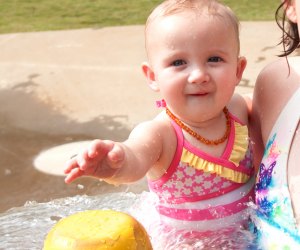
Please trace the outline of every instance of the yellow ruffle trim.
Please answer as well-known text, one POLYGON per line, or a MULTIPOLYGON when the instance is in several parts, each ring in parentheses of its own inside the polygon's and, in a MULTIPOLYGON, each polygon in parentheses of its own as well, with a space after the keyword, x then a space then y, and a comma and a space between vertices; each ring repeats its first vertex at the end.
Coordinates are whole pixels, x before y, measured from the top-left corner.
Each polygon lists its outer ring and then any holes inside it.
POLYGON ((234 122, 235 126, 235 139, 233 147, 233 149, 229 158, 230 161, 234 163, 236 167, 238 167, 241 160, 243 160, 248 149, 249 141, 248 130, 247 126, 244 126, 236 122, 234 122))
MULTIPOLYGON (((196 169, 201 170, 205 172, 215 173, 221 177, 222 177, 237 183, 246 183, 249 179, 251 177, 246 174, 225 167, 208 161, 201 158, 183 148, 183 150, 181 158, 181 162, 187 163, 196 169)), ((243 126, 235 122, 235 126, 236 132, 235 140, 232 152, 229 158, 230 162, 231 161, 238 167, 240 161, 244 158, 247 151, 249 142, 248 137, 248 130, 246 126, 243 126)))

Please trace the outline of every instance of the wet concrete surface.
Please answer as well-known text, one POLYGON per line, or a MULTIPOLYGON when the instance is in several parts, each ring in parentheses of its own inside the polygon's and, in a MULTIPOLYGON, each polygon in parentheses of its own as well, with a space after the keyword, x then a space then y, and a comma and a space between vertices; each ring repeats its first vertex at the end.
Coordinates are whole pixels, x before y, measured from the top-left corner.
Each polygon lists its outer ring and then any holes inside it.
MULTIPOLYGON (((160 98, 150 91, 141 72, 140 65, 145 58, 143 36, 143 26, 130 26, 89 30, 59 31, 0 35, 1 54, 0 61, 0 213, 12 207, 22 206, 28 201, 44 202, 57 198, 85 194, 92 195, 125 190, 139 192, 146 188, 144 181, 130 186, 123 185, 115 187, 91 178, 83 178, 69 185, 64 184, 63 176, 49 175, 36 170, 33 165, 33 161, 42 151, 61 144, 98 138, 122 141, 127 137, 132 127, 139 122, 150 119, 159 112, 155 107, 155 100, 160 98)), ((241 51, 248 59, 248 65, 241 84, 236 90, 241 93, 251 93, 258 73, 267 63, 275 59, 279 51, 274 47, 280 36, 276 25, 272 22, 243 22, 241 33, 241 51)), ((52 166, 58 168, 64 166, 52 166)))
POLYGON ((144 190, 143 185, 136 185, 128 186, 123 185, 116 187, 94 179, 88 178, 83 178, 67 186, 64 182, 64 177, 60 176, 48 175, 39 171, 34 168, 33 163, 34 158, 43 150, 72 141, 88 140, 93 138, 82 135, 70 135, 66 136, 58 135, 51 135, 28 130, 24 130, 7 126, 5 127, 1 126, 0 161, 1 168, 0 181, 1 185, 0 192, 1 201, 0 202, 0 213, 8 209, 14 207, 22 206, 29 201, 46 202, 58 198, 83 194, 94 195, 110 192, 125 191, 125 190, 138 192, 144 190))

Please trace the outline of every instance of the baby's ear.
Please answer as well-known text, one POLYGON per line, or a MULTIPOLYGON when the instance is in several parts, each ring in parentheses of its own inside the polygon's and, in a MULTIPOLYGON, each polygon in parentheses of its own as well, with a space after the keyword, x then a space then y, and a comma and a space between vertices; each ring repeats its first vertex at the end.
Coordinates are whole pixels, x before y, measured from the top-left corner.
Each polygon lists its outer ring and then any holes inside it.
MULTIPOLYGON (((285 2, 286 16, 288 17, 291 22, 296 23, 297 23, 297 15, 295 7, 295 1, 290 1, 292 2, 286 1, 285 2)), ((298 18, 300 18, 299 16, 298 18)))
POLYGON ((238 58, 238 62, 237 66, 236 75, 238 81, 237 84, 239 83, 242 78, 244 70, 245 70, 247 63, 247 61, 245 57, 242 56, 238 58))
POLYGON ((157 83, 155 79, 155 74, 148 62, 144 62, 143 64, 142 62, 142 69, 145 76, 147 80, 147 82, 149 86, 153 91, 158 92, 159 90, 158 84, 157 83))

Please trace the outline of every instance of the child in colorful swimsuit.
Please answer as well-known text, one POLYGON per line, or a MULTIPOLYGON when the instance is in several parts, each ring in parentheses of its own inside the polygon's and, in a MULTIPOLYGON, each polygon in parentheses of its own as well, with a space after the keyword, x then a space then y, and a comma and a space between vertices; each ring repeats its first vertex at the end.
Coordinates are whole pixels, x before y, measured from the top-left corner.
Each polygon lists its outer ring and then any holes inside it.
POLYGON ((177 229, 185 229, 205 232, 228 227, 238 227, 247 220, 245 215, 254 190, 254 181, 251 152, 248 135, 248 110, 246 102, 241 96, 234 95, 234 91, 240 80, 246 65, 246 58, 239 56, 239 25, 236 17, 229 8, 214 0, 166 0, 155 9, 148 18, 145 31, 148 62, 143 63, 142 68, 151 89, 161 93, 163 100, 157 104, 165 109, 157 117, 134 128, 127 140, 122 143, 105 140, 94 140, 89 147, 68 162, 65 171, 67 175, 65 182, 69 183, 81 176, 93 176, 112 184, 129 183, 137 181, 147 175, 150 189, 160 198, 157 208, 163 222, 177 229))
POLYGON ((262 155, 264 149, 263 158, 259 168, 259 172, 257 177, 256 192, 257 216, 253 217, 257 229, 259 240, 259 245, 266 249, 300 249, 300 133, 300 56, 295 56, 285 57, 299 48, 300 0, 284 0, 277 10, 277 22, 283 31, 284 58, 268 65, 260 74, 257 80, 254 92, 253 105, 253 135, 254 142, 255 156, 262 155), (279 17, 283 8, 283 20, 279 17))

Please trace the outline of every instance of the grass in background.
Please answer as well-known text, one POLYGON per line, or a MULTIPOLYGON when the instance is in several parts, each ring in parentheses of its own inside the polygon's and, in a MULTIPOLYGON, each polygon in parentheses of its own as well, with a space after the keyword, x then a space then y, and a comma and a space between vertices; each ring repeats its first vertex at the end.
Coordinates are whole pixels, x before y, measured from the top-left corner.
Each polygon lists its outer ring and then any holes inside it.
MULTIPOLYGON (((90 28, 99 28, 107 26, 144 24, 147 16, 154 7, 163 0, 0 0, 0 33, 26 32, 33 31, 58 30, 67 29, 90 28)), ((240 19, 244 21, 265 20, 273 20, 275 10, 280 0, 223 0, 221 1, 230 6, 237 14, 240 19)))
POLYGON ((245 21, 274 21, 275 16, 275 12, 277 8, 281 2, 280 0, 222 0, 220 1, 231 7, 235 13, 236 13, 240 20, 245 21))

